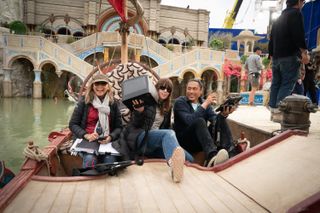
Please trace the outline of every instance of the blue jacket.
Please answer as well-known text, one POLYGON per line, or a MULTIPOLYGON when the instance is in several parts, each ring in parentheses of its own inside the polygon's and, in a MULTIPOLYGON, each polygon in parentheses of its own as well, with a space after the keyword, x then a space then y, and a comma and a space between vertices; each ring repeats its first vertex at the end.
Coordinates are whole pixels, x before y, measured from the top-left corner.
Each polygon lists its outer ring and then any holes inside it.
MULTIPOLYGON (((208 106, 206 110, 201 106, 199 106, 195 111, 193 108, 190 101, 188 100, 186 96, 180 96, 180 97, 176 99, 174 106, 174 129, 178 138, 182 137, 187 129, 195 120, 199 118, 203 118, 206 121, 208 121, 214 125, 218 115, 220 117, 224 117, 219 114, 219 115, 216 114, 211 106, 208 106)), ((201 98, 200 97, 199 102, 201 104, 203 103, 203 99, 201 98)))

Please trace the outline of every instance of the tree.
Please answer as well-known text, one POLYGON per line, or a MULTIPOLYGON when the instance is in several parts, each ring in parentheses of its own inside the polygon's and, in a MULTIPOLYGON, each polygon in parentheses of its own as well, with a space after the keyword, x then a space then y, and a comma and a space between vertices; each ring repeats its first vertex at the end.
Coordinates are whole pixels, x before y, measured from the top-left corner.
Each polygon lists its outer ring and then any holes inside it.
POLYGON ((219 50, 221 50, 230 49, 231 45, 232 38, 232 34, 230 33, 216 32, 210 37, 210 41, 209 43, 210 47, 215 48, 219 47, 218 51, 219 50), (220 43, 219 46, 215 46, 217 42, 214 42, 212 47, 211 44, 214 40, 218 40, 222 42, 222 46, 220 43))
POLYGON ((27 33, 27 27, 23 22, 16 20, 18 21, 14 21, 9 24, 10 33, 11 32, 15 34, 19 34, 23 35, 27 33))

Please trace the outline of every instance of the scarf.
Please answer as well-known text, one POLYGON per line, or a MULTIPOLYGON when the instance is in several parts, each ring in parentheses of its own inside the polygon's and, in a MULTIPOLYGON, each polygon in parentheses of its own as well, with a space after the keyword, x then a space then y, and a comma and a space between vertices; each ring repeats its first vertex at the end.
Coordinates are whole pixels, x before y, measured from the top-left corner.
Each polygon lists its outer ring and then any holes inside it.
POLYGON ((103 98, 103 102, 95 95, 92 103, 94 107, 98 110, 98 113, 99 119, 97 123, 96 128, 100 125, 102 129, 103 136, 108 136, 110 132, 109 127, 109 116, 108 116, 110 113, 109 101, 109 97, 106 93, 104 100, 103 98))

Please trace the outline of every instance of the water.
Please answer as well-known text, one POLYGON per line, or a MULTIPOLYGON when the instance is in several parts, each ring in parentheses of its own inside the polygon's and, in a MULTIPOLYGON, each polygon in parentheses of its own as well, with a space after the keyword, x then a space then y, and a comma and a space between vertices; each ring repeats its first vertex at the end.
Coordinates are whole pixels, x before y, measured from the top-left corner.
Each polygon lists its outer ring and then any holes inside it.
POLYGON ((18 98, 8 99, 0 98, 0 160, 4 160, 7 167, 11 169, 16 174, 19 170, 24 160, 23 150, 26 146, 28 141, 32 140, 37 145, 42 148, 49 143, 47 138, 50 132, 56 130, 60 130, 68 125, 69 120, 74 108, 74 103, 66 100, 58 100, 55 104, 55 101, 50 99, 40 99, 18 98))

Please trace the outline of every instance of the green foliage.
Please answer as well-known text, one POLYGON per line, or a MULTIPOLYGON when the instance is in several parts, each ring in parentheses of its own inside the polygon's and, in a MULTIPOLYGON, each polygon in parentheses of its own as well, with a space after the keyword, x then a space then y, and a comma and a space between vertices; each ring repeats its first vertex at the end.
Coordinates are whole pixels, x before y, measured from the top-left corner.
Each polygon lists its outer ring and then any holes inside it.
POLYGON ((9 28, 11 33, 23 35, 27 33, 27 27, 23 22, 19 21, 14 21, 9 24, 9 28))
POLYGON ((170 44, 166 44, 166 48, 170 50, 171 51, 175 50, 174 49, 174 46, 170 44))
POLYGON ((218 39, 214 38, 215 39, 212 39, 210 43, 210 47, 214 50, 223 50, 223 45, 224 47, 223 41, 222 41, 218 39))
POLYGON ((270 59, 267 57, 263 57, 262 59, 262 63, 266 69, 267 68, 268 68, 270 63, 270 59))
POLYGON ((247 55, 242 55, 240 59, 241 63, 241 64, 245 64, 246 61, 248 57, 247 55))
POLYGON ((76 40, 73 36, 69 36, 67 39, 66 43, 70 44, 71 43, 75 42, 76 40))
POLYGON ((217 32, 210 37, 209 42, 210 40, 209 44, 213 49, 218 48, 217 50, 223 50, 230 49, 231 45, 232 38, 232 34, 231 33, 217 32), (221 44, 217 44, 217 42, 213 42, 215 41, 213 40, 218 40, 222 42, 222 46, 221 44))

